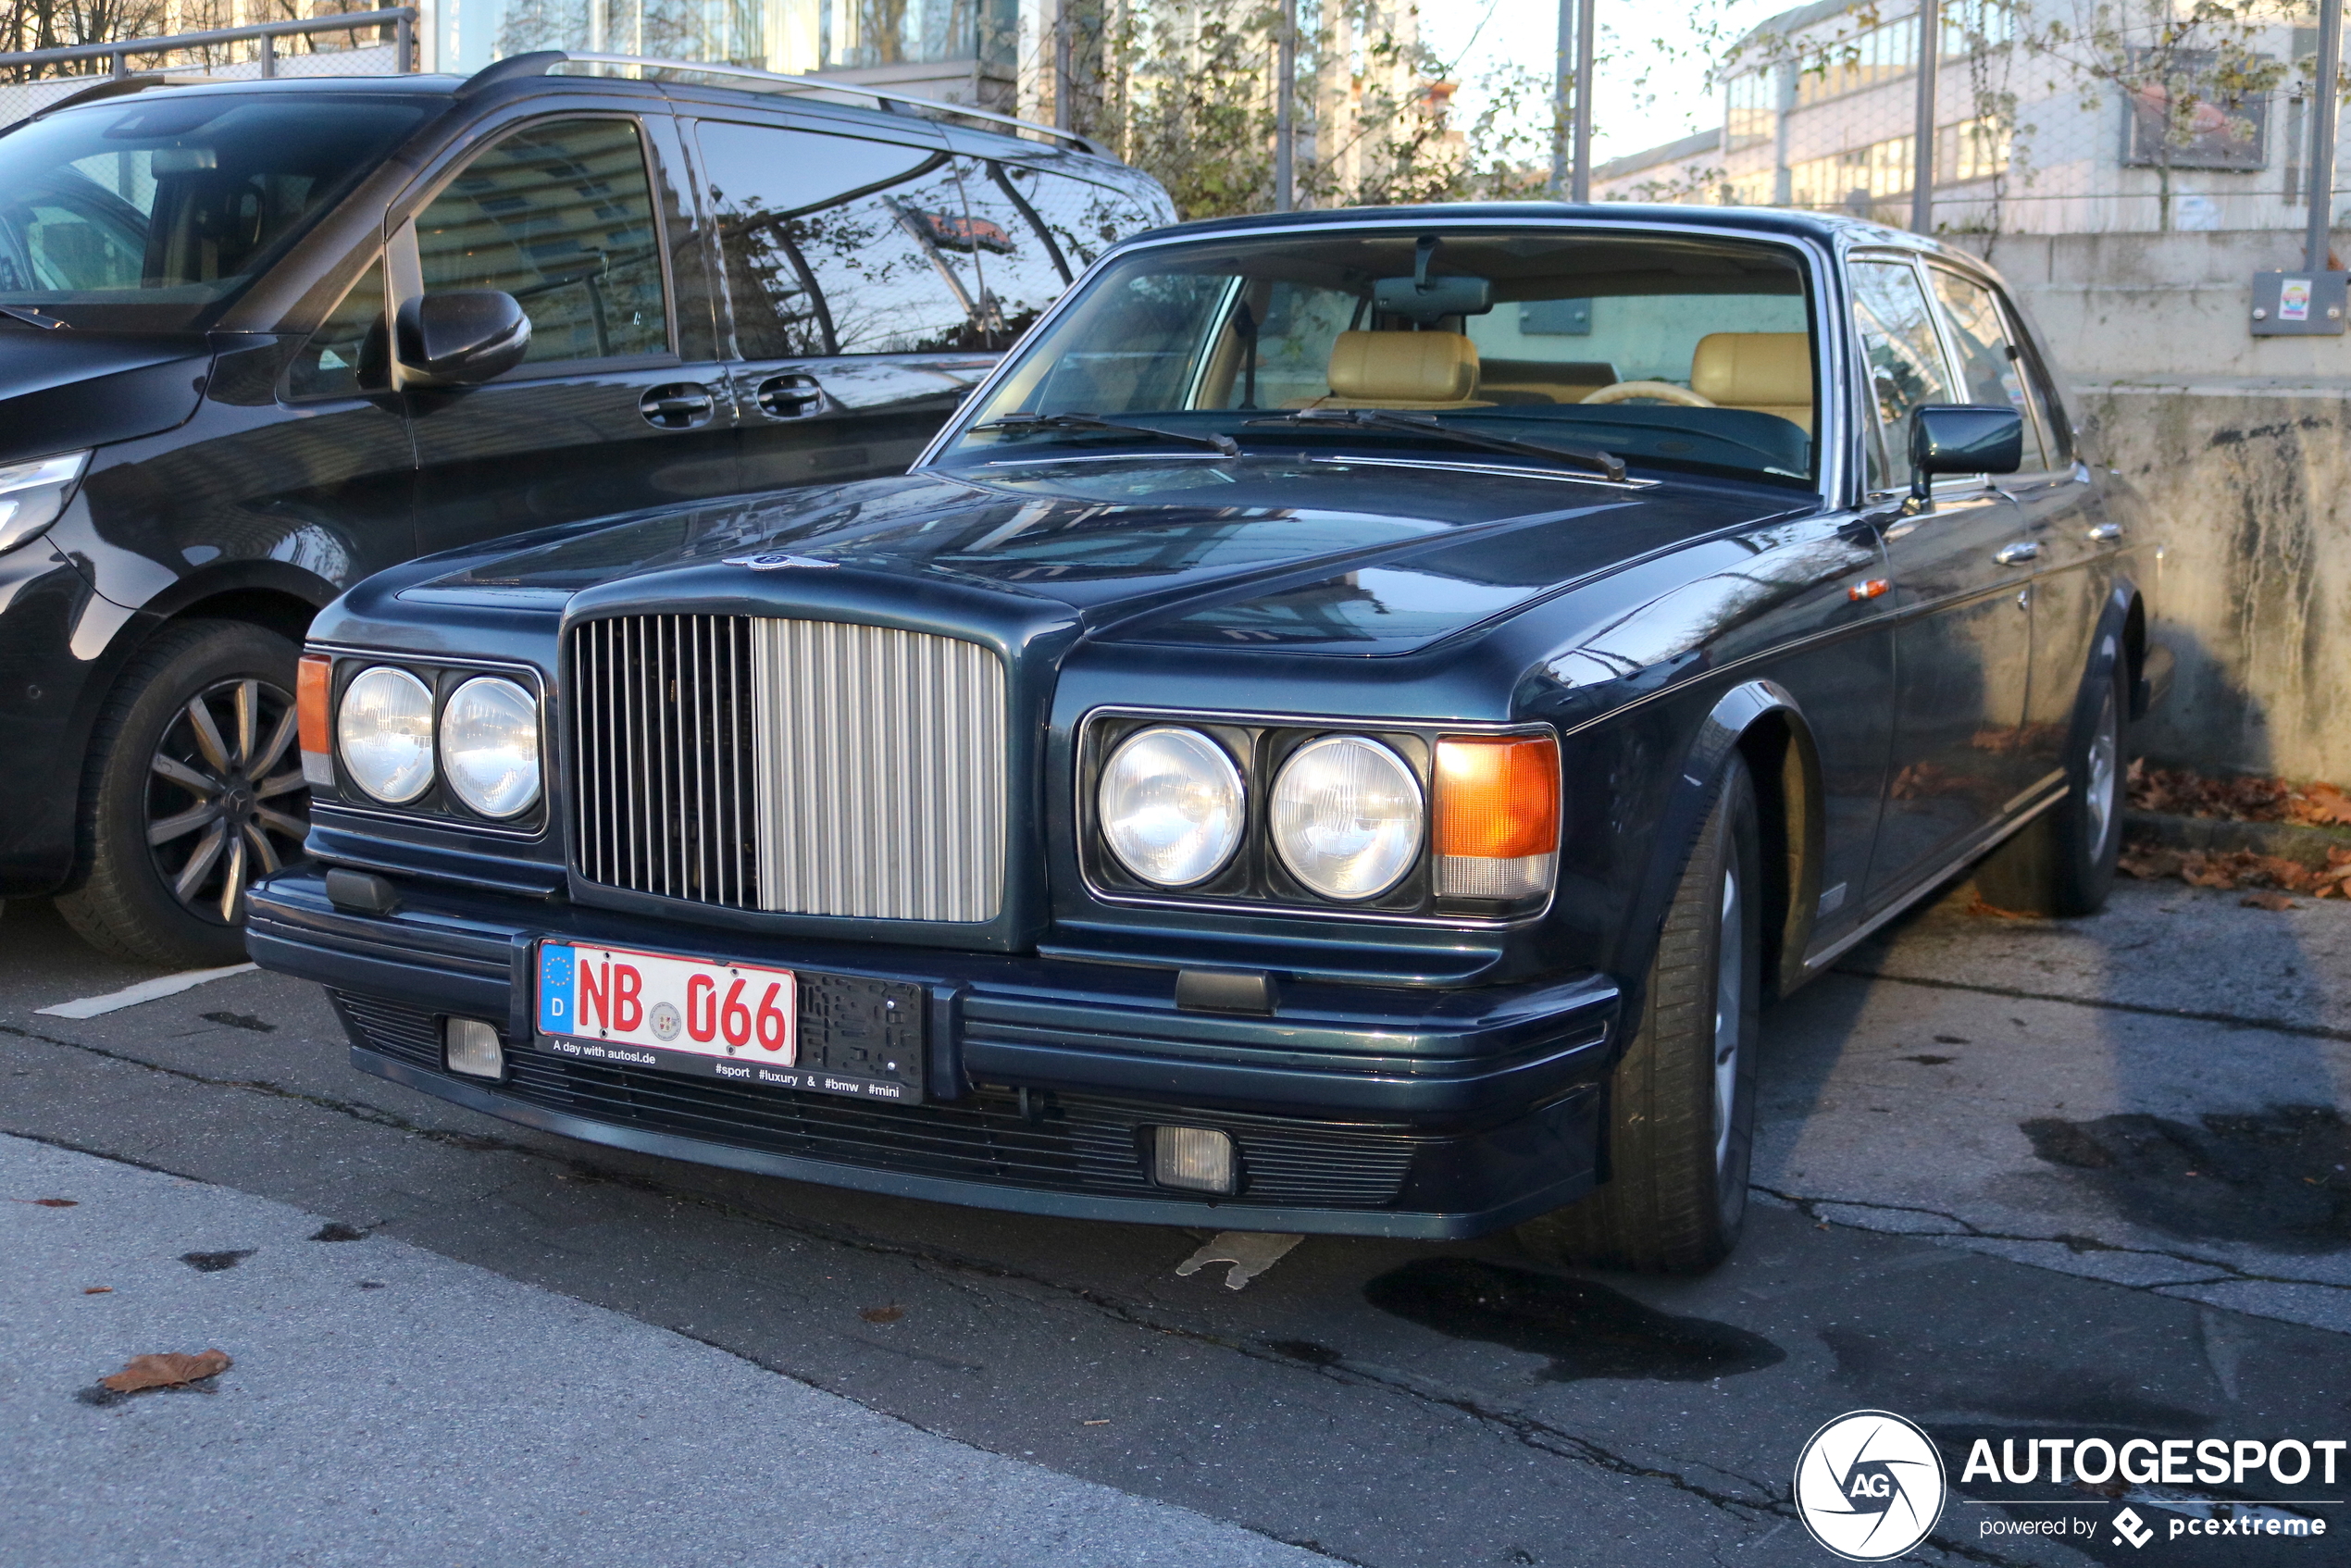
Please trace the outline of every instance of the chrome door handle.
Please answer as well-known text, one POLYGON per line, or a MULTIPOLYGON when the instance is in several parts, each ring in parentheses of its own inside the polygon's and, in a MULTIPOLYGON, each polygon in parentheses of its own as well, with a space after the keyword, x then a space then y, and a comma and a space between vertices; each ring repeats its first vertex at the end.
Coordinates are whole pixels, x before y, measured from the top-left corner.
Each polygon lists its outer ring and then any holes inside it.
POLYGON ((2091 541, 2100 543, 2108 542, 2121 539, 2125 531, 2121 525, 2110 521, 2096 525, 2088 530, 2087 537, 2091 541))
POLYGON ((656 387, 644 393, 639 404, 641 414, 650 423, 664 429, 685 429, 698 427, 709 421, 716 407, 715 400, 706 388, 695 383, 678 383, 656 387))
POLYGON ((2005 546, 1994 554, 1996 563, 2005 566, 2018 564, 2037 559, 2041 552, 2040 545, 2034 541, 2017 541, 2005 546))

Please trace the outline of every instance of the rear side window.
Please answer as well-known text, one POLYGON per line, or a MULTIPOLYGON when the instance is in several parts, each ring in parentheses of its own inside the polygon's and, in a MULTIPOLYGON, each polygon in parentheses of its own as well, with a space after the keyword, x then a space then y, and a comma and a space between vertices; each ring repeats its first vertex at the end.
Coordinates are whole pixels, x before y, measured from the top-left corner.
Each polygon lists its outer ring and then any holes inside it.
POLYGON ((979 259, 991 251, 1005 255, 1012 234, 992 219, 983 226, 968 214, 949 154, 886 142, 721 121, 702 121, 696 131, 707 188, 703 195, 718 236, 740 354, 752 359, 967 350, 995 346, 979 259))
POLYGON ((2014 406, 2024 419, 2023 467, 2029 471, 2049 467, 2043 443, 2044 412, 2036 408, 2001 305, 1991 290, 1978 282, 1939 268, 1930 268, 1929 276, 1949 328, 1967 401, 1972 404, 2014 406))
POLYGON ((658 355, 668 350, 664 283, 652 196, 639 131, 629 120, 582 119, 533 126, 510 136, 478 156, 417 218, 416 230, 425 290, 494 289, 515 295, 532 321, 529 364, 658 355))
POLYGON ((1071 265, 1043 221, 1037 203, 1049 178, 1039 171, 992 159, 959 158, 958 162, 970 221, 973 252, 988 298, 989 326, 998 347, 1007 346, 1064 292, 1073 274, 1071 265))
POLYGON ((1105 185, 1050 172, 1021 170, 1014 179, 1073 273, 1085 269, 1114 242, 1173 220, 1172 215, 1154 207, 1136 195, 1105 185))
POLYGON ((1873 479, 1885 487, 1909 483, 1909 417, 1917 407, 1959 401, 1953 395, 1929 306, 1914 269, 1904 262, 1854 261, 1850 269, 1856 325, 1864 354, 1882 440, 1873 452, 1873 479))

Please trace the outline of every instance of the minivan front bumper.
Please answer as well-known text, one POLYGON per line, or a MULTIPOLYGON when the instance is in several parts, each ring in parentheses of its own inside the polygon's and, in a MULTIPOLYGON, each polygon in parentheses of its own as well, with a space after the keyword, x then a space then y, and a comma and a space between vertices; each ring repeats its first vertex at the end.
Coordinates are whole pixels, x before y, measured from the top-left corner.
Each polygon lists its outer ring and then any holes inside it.
POLYGON ((361 1069, 498 1117, 607 1146, 858 1189, 1051 1215, 1230 1228, 1439 1238, 1475 1235, 1549 1211, 1587 1192, 1597 1177, 1603 1086, 1617 1048, 1618 988, 1603 976, 1474 989, 1292 985, 1269 1016, 1177 1008, 1175 969, 741 935, 545 901, 402 884, 399 907, 383 915, 336 908, 316 867, 273 877, 251 895, 247 945, 262 966, 328 986, 361 1069), (563 1057, 531 1043, 533 955, 541 938, 645 949, 922 986, 929 1000, 925 1102, 892 1105, 563 1057), (1245 1175, 1238 1193, 1216 1198, 1153 1186, 1142 1130, 1160 1124, 1215 1127, 1233 1137, 1245 1175), (454 1075, 442 1060, 442 1022, 453 1015, 492 1023, 505 1046, 503 1081, 454 1075))

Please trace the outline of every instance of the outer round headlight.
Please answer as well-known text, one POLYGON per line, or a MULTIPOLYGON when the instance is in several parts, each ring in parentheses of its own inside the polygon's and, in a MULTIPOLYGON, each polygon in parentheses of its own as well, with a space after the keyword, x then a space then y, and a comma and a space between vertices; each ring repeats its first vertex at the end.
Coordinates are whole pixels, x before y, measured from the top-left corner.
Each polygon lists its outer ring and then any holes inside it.
POLYGON ((1245 831, 1244 790, 1238 771, 1225 751, 1206 736, 1188 729, 1157 726, 1130 735, 1113 752, 1101 775, 1096 802, 1103 838, 1119 862, 1138 877, 1161 887, 1182 888, 1206 880, 1228 863, 1245 831))
POLYGON ((1334 736, 1313 740, 1292 753, 1277 776, 1271 802, 1271 834, 1276 852, 1289 871, 1314 891, 1333 900, 1357 901, 1375 897, 1393 887, 1412 866, 1422 847, 1424 816, 1423 790, 1412 769, 1389 748, 1362 737, 1334 736))
POLYGON ((430 787, 434 775, 431 693, 422 681, 404 669, 381 665, 364 671, 347 685, 338 711, 338 737, 345 772, 366 793, 381 802, 397 804, 416 800, 430 787))
POLYGON ((487 817, 508 818, 530 807, 541 792, 541 770, 537 703, 530 693, 511 679, 480 676, 461 685, 445 703, 440 724, 441 765, 450 787, 466 804, 487 817))

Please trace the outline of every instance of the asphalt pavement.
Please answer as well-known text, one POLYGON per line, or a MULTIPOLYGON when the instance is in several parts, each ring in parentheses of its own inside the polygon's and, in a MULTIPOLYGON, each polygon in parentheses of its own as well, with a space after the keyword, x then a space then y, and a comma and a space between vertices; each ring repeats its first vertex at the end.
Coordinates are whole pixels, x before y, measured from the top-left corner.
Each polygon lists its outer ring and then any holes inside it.
POLYGON ((2246 1477, 2089 1488, 1960 1478, 1973 1440, 2351 1438, 2351 906, 2320 902, 2275 913, 2175 884, 2126 884, 2105 916, 2051 923, 1969 915, 1964 887, 1766 1017, 1756 1211, 1739 1254, 1695 1281, 1543 1271, 1501 1238, 1446 1246, 1310 1237, 1236 1292, 1219 1266, 1176 1275, 1208 1233, 963 1211, 627 1156, 476 1115, 357 1073, 317 989, 253 972, 82 1019, 37 1011, 155 977, 91 955, 37 902, 1 913, 0 1353, 0 1560, 35 1563, 912 1563, 1825 1564, 1788 1500, 1797 1451, 1822 1421, 1868 1407, 1922 1424, 1949 1457, 1954 1495, 1917 1562, 2351 1562, 2351 1459, 2333 1487, 2246 1477), (93 1398, 92 1386, 134 1353, 218 1348, 237 1363, 199 1390, 93 1398), (2269 1508, 2330 1522, 2327 1538, 2211 1540, 2193 1528, 2269 1508), (2108 1527, 2129 1507, 2150 1524, 2143 1549, 2108 1527), (2013 1534, 2020 1521, 2078 1520, 2062 1537, 2013 1534))

